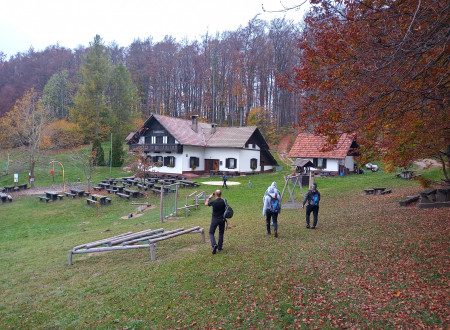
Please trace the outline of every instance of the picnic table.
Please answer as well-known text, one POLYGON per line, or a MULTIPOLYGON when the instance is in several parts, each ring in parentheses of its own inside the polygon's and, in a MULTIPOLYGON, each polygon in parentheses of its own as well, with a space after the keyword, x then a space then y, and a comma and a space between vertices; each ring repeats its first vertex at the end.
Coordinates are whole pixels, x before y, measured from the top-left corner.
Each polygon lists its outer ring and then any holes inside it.
POLYGON ((184 180, 178 180, 178 182, 179 182, 185 186, 195 187, 196 186, 200 186, 200 184, 194 181, 184 180))
POLYGON ((4 193, 0 193, 0 198, 3 204, 4 203, 8 201, 11 202, 12 200, 11 196, 8 195, 4 193))
POLYGON ((46 197, 53 201, 56 201, 58 197, 59 193, 54 191, 47 191, 43 193, 47 194, 46 195, 46 197))
POLYGON ((71 193, 79 197, 83 197, 85 193, 85 191, 84 190, 76 189, 70 189, 71 193))
POLYGON ((103 182, 101 182, 97 185, 99 186, 103 188, 103 189, 110 188, 111 184, 103 182))
POLYGON ((4 188, 4 192, 8 193, 9 192, 13 192, 14 190, 14 186, 5 186, 4 188))
POLYGON ((25 184, 20 184, 16 186, 20 189, 18 190, 26 190, 28 188, 27 183, 23 183, 25 184))
POLYGON ((100 204, 101 205, 105 205, 107 200, 106 201, 107 196, 96 194, 92 194, 91 197, 91 199, 98 201, 100 204))
POLYGON ((380 194, 385 190, 387 189, 384 187, 373 187, 374 193, 374 195, 377 195, 379 192, 380 194))
POLYGON ((126 194, 131 196, 133 198, 138 198, 138 197, 140 193, 141 192, 131 189, 123 189, 123 190, 126 194))

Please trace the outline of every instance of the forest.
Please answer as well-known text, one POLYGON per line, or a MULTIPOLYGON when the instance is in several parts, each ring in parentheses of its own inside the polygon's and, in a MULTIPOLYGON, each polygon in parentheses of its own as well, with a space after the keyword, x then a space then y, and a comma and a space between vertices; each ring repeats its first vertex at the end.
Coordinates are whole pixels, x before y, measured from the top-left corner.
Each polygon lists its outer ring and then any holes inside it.
POLYGON ((21 145, 45 147, 68 147, 60 142, 72 140, 66 137, 80 136, 78 143, 90 143, 93 138, 104 139, 112 130, 125 135, 134 130, 152 113, 186 118, 195 113, 202 120, 224 126, 257 125, 268 140, 273 143, 288 131, 308 131, 328 137, 329 148, 333 148, 342 133, 354 134, 361 148, 361 161, 382 160, 388 170, 407 166, 416 159, 435 158, 442 164, 445 177, 449 180, 450 135, 449 116, 449 57, 448 47, 450 35, 449 3, 443 0, 359 1, 314 0, 301 25, 285 19, 277 19, 267 22, 255 18, 235 31, 224 31, 213 36, 206 33, 200 40, 180 42, 169 36, 155 42, 151 36, 144 40, 138 39, 125 48, 114 43, 105 45, 100 35, 95 35, 89 47, 72 50, 53 45, 40 52, 19 53, 8 59, 0 52, 0 140, 3 146, 15 146, 30 128, 16 134, 24 123, 40 123, 43 130, 37 143, 26 142, 21 145), (36 112, 40 121, 23 119, 36 112))
MULTIPOLYGON (((32 49, 25 53, 19 53, 7 60, 3 57, 0 63, 0 115, 4 115, 12 109, 16 101, 22 97, 26 91, 32 88, 46 99, 53 109, 53 118, 79 122, 79 109, 70 111, 75 106, 80 107, 80 95, 89 70, 103 74, 102 82, 96 81, 101 94, 112 95, 111 76, 109 72, 123 64, 121 75, 130 74, 132 87, 136 92, 129 109, 119 110, 132 113, 140 119, 148 117, 152 113, 156 113, 179 117, 186 117, 194 113, 204 120, 215 122, 221 125, 247 125, 249 113, 254 110, 259 117, 279 131, 283 127, 289 127, 297 120, 298 110, 296 93, 281 89, 276 82, 277 75, 282 75, 293 69, 298 62, 296 54, 300 28, 292 22, 284 19, 276 19, 270 22, 254 19, 242 28, 213 36, 204 35, 202 41, 178 42, 168 35, 162 41, 154 42, 151 36, 142 41, 138 39, 126 47, 119 47, 115 42, 105 46, 100 36, 96 36, 88 48, 67 49, 56 45, 47 47, 44 51, 36 52, 32 49), (89 55, 97 47, 102 53, 89 55)), ((113 101, 102 105, 111 109, 113 101)))

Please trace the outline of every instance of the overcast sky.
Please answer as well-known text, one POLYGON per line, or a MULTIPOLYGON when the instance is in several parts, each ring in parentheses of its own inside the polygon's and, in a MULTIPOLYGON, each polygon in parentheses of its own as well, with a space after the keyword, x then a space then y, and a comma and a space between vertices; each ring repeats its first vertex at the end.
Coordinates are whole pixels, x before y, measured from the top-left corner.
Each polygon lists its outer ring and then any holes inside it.
POLYGON ((14 55, 18 52, 25 52, 32 46, 37 51, 45 49, 48 45, 58 45, 73 49, 80 45, 88 46, 96 34, 100 35, 106 44, 115 41, 121 46, 128 46, 137 38, 144 39, 152 35, 154 42, 162 40, 165 35, 170 35, 180 41, 185 37, 190 40, 199 40, 207 31, 212 34, 229 30, 234 31, 240 26, 244 26, 254 17, 259 14, 259 18, 269 21, 275 18, 284 16, 297 22, 303 17, 303 11, 291 11, 287 14, 263 13, 262 6, 269 11, 282 9, 282 5, 289 6, 299 4, 301 0, 267 0, 120 0, 0 0, 0 50, 9 56, 14 55))

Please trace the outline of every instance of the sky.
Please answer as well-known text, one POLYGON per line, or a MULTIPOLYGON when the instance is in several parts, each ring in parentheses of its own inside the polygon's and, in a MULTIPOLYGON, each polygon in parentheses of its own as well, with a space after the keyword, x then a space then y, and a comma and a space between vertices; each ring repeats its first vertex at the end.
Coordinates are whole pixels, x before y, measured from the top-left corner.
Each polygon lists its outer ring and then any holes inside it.
POLYGON ((0 0, 0 51, 6 54, 7 58, 19 52, 26 52, 32 46, 35 51, 40 51, 51 45, 57 45, 72 49, 82 46, 88 46, 96 34, 100 35, 106 45, 113 41, 123 47, 129 46, 135 39, 145 39, 151 36, 154 42, 162 41, 166 35, 171 35, 179 42, 186 38, 191 41, 200 39, 207 32, 212 35, 226 31, 233 31, 246 24, 257 15, 261 19, 269 21, 277 17, 284 17, 300 22, 304 14, 303 10, 298 11, 292 10, 287 13, 271 13, 262 11, 262 6, 268 11, 274 11, 300 4, 302 0, 134 0, 0 0))

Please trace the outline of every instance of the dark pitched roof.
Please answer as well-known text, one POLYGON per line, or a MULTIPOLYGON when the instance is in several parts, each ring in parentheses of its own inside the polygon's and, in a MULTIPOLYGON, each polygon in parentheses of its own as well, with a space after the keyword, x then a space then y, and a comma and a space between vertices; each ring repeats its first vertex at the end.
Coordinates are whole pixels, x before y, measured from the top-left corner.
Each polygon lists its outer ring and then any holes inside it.
POLYGON ((326 144, 326 137, 307 133, 300 133, 297 137, 287 157, 294 158, 317 158, 340 159, 344 159, 348 154, 353 141, 353 137, 348 134, 343 134, 339 139, 337 144, 333 150, 327 151, 321 151, 326 144))
MULTIPOLYGON (((184 119, 154 114, 148 118, 144 124, 145 127, 153 117, 156 120, 169 132, 170 132, 179 143, 185 145, 200 146, 223 147, 236 147, 243 148, 253 134, 258 130, 256 126, 238 127, 216 127, 216 132, 212 134, 213 130, 212 125, 208 123, 198 122, 198 128, 196 133, 192 128, 192 121, 184 119)), ((142 130, 130 134, 128 140, 144 132, 144 130, 142 130)))

